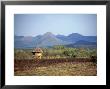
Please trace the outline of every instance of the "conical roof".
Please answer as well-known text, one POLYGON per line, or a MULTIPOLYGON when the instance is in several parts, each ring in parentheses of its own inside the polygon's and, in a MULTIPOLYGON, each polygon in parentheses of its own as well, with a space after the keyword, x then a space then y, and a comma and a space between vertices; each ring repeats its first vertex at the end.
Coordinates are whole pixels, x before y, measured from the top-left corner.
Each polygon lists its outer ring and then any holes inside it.
POLYGON ((42 53, 43 52, 41 48, 36 48, 35 47, 34 52, 41 52, 42 53))

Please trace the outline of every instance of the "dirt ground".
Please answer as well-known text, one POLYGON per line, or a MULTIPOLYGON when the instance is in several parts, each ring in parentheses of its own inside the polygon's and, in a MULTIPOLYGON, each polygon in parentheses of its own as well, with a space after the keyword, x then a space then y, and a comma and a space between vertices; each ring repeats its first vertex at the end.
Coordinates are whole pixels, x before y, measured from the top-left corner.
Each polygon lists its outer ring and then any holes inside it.
POLYGON ((93 60, 89 59, 73 59, 75 60, 71 59, 52 59, 48 60, 44 59, 46 60, 15 60, 14 65, 14 75, 17 76, 96 76, 97 74, 97 64, 91 61, 93 60))

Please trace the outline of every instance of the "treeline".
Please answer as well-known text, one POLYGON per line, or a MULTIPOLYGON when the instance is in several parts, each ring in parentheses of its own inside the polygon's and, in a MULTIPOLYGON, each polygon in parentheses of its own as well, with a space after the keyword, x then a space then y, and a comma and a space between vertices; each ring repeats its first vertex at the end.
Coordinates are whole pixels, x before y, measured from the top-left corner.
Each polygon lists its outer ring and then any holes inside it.
MULTIPOLYGON (((84 48, 73 48, 65 47, 61 45, 56 45, 58 46, 54 46, 51 48, 42 48, 43 52, 42 60, 43 59, 52 59, 67 58, 94 58, 95 57, 96 59, 97 55, 97 50, 96 49, 84 48)), ((15 59, 33 59, 34 57, 32 54, 33 49, 15 49, 14 56, 15 59)))

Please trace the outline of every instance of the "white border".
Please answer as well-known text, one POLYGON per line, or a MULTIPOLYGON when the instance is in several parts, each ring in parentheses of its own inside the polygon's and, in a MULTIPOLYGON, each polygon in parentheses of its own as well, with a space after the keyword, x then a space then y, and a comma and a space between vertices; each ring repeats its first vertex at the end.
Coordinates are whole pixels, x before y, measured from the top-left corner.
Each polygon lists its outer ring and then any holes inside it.
POLYGON ((6 85, 106 85, 106 6, 104 5, 52 5, 54 6, 50 5, 6 5, 5 12, 5 28, 6 26, 5 33, 5 43, 6 41, 5 48, 6 46, 5 54, 6 58, 5 65, 5 74, 6 72, 5 81, 6 85), (97 66, 97 76, 48 76, 14 76, 14 14, 39 14, 38 13, 42 14, 46 13, 49 14, 49 13, 54 14, 97 14, 97 55, 98 59, 97 66))

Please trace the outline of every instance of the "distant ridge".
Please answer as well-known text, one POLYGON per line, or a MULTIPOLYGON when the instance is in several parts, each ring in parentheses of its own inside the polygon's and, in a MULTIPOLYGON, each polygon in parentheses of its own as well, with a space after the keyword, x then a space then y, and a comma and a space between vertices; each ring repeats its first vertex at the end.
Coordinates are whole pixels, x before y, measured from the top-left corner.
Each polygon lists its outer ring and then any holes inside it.
POLYGON ((69 36, 61 35, 54 35, 54 34, 50 32, 47 32, 42 35, 38 35, 34 37, 30 36, 14 36, 14 47, 17 48, 28 48, 43 47, 48 47, 56 45, 72 45, 70 44, 75 45, 96 45, 97 41, 97 37, 95 36, 84 36, 78 33, 74 33, 67 35, 69 36))

